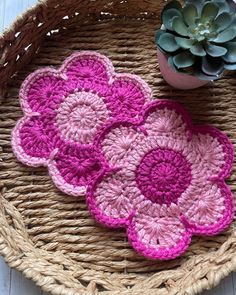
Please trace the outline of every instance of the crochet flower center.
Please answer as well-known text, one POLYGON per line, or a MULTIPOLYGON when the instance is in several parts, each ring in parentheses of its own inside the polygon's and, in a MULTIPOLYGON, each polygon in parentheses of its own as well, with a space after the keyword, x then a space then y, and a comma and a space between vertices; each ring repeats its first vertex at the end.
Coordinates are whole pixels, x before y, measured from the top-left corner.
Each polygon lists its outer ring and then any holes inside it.
POLYGON ((176 203, 181 194, 186 190, 190 183, 191 179, 191 169, 185 157, 180 153, 172 150, 166 149, 155 149, 145 155, 142 159, 136 171, 136 179, 137 185, 140 190, 145 197, 155 203, 164 204, 168 205, 172 203, 176 203))
POLYGON ((85 144, 91 142, 99 127, 107 120, 108 116, 108 112, 105 104, 103 101, 103 99, 96 94, 89 92, 81 91, 83 92, 76 92, 68 96, 60 106, 58 109, 56 121, 57 121, 57 125, 61 133, 64 138, 81 143, 85 144))

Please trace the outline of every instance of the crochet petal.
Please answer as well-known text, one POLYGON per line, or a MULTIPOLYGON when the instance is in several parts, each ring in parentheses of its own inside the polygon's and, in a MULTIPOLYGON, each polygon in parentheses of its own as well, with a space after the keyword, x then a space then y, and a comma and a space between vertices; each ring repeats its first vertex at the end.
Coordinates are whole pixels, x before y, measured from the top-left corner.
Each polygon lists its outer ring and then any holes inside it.
POLYGON ((85 146, 73 144, 63 144, 57 151, 48 164, 49 172, 52 177, 55 184, 59 189, 68 194, 75 196, 79 196, 83 195, 86 191, 87 186, 98 177, 102 170, 102 161, 100 161, 100 157, 94 147, 90 146, 85 146))
POLYGON ((18 122, 12 133, 12 144, 13 150, 17 157, 20 161, 27 165, 34 166, 46 165, 49 157, 54 148, 59 140, 59 136, 57 134, 57 130, 53 127, 52 123, 52 119, 50 115, 46 116, 40 116, 24 117, 20 120, 18 122))
POLYGON ((191 240, 191 233, 189 233, 180 219, 177 206, 173 204, 169 207, 165 205, 160 205, 149 202, 144 202, 142 207, 141 205, 134 214, 132 221, 127 230, 130 243, 137 251, 148 258, 164 260, 169 259, 173 259, 183 253, 187 248, 191 240))
POLYGON ((77 87, 81 87, 85 89, 94 89, 95 85, 99 86, 99 84, 104 86, 107 92, 107 86, 109 81, 114 73, 114 69, 112 64, 110 60, 106 57, 96 52, 90 51, 82 51, 72 55, 68 58, 66 60, 61 67, 61 71, 66 74, 69 80, 76 82, 77 87))
POLYGON ((101 144, 101 147, 104 154, 109 163, 115 166, 122 166, 126 167, 126 166, 134 161, 133 156, 135 156, 135 151, 142 143, 145 137, 142 131, 136 129, 128 123, 121 123, 114 127, 107 130, 106 131, 103 137, 103 140, 101 144))
POLYGON ((114 117, 118 118, 125 119, 125 120, 134 118, 138 116, 142 111, 145 104, 150 101, 152 93, 148 85, 142 79, 137 76, 129 74, 116 74, 115 78, 106 97, 108 108, 111 112, 114 117))
POLYGON ((110 173, 102 175, 95 184, 96 185, 90 187, 87 196, 87 201, 90 211, 95 217, 101 223, 114 228, 125 226, 129 221, 129 217, 131 214, 133 208, 133 204, 139 197, 140 193, 131 179, 121 171, 114 173, 110 173))
POLYGON ((20 92, 20 96, 22 108, 25 114, 29 114, 32 112, 37 112, 42 114, 48 111, 53 111, 63 99, 63 97, 66 91, 65 86, 65 81, 61 73, 53 69, 49 68, 46 68, 41 70, 36 71, 30 75, 27 78, 22 85, 20 92))
POLYGON ((192 168, 193 172, 195 178, 204 180, 204 179, 208 178, 223 179, 229 176, 231 172, 233 160, 233 147, 227 136, 218 130, 212 127, 206 126, 196 127, 196 132, 193 136, 191 141, 190 150, 192 151, 189 160, 192 164, 192 168))
MULTIPOLYGON (((168 108, 168 103, 166 102, 165 108, 161 101, 160 104, 155 108, 151 109, 145 121, 144 126, 149 136, 166 136, 181 140, 181 139, 185 139, 188 135, 187 130, 187 124, 182 115, 177 109, 173 108, 168 108)), ((173 102, 173 106, 175 105, 173 102)))
POLYGON ((217 183, 205 182, 198 182, 196 181, 185 191, 179 199, 178 204, 183 216, 183 220, 190 231, 195 234, 208 235, 214 235, 219 233, 227 228, 232 221, 233 217, 233 198, 232 193, 229 188, 225 183, 221 182, 217 183))

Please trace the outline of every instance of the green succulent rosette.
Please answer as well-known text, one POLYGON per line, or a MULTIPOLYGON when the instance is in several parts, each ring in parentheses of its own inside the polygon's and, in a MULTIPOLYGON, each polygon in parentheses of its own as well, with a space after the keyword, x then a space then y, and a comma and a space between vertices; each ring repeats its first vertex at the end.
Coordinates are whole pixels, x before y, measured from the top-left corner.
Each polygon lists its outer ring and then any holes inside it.
POLYGON ((197 0, 187 0, 183 6, 177 1, 171 1, 165 7, 162 12, 161 18, 163 25, 161 29, 157 31, 155 39, 158 48, 168 56, 168 62, 176 71, 193 75, 198 77, 203 80, 215 80, 221 77, 225 70, 236 70, 236 16, 234 11, 230 5, 224 0, 211 1, 197 0))

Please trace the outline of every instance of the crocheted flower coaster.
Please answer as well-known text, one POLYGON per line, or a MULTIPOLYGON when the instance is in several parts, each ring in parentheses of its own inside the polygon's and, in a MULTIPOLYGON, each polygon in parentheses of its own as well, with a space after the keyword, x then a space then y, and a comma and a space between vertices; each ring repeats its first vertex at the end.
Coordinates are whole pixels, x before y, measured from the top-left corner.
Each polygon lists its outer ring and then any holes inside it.
POLYGON ((107 127, 99 136, 96 143, 101 149, 110 169, 104 170, 102 174, 90 185, 87 196, 87 203, 91 212, 99 222, 110 227, 125 227, 131 245, 140 253, 149 258, 156 259, 171 259, 177 257, 186 250, 190 242, 192 235, 215 235, 226 229, 233 219, 233 197, 229 188, 223 180, 230 175, 233 161, 233 147, 227 136, 215 128, 208 126, 194 126, 185 110, 179 104, 166 100, 159 100, 148 105, 143 112, 141 120, 137 119, 132 122, 116 122, 107 127))
POLYGON ((105 57, 93 52, 82 52, 71 56, 66 60, 59 70, 48 68, 37 71, 26 79, 20 91, 20 97, 24 116, 17 124, 12 133, 12 144, 14 152, 20 161, 31 166, 47 166, 54 182, 58 188, 71 195, 78 196, 86 193, 87 203, 90 211, 99 222, 110 227, 125 227, 130 242, 138 252, 149 258, 156 259, 173 259, 186 250, 193 235, 215 235, 227 228, 233 217, 233 202, 232 193, 223 180, 230 175, 233 159, 233 147, 226 135, 213 127, 193 125, 189 116, 179 104, 166 100, 151 102, 151 89, 139 77, 127 74, 116 74, 110 61, 105 57))
POLYGON ((115 119, 130 119, 138 116, 143 107, 150 99, 151 91, 148 85, 139 77, 131 74, 116 74, 112 64, 106 57, 94 52, 84 51, 73 55, 67 59, 59 69, 47 68, 36 71, 25 80, 20 91, 20 102, 25 116, 18 122, 12 134, 12 147, 18 159, 25 164, 31 166, 47 166, 50 174, 56 186, 63 191, 71 195, 77 196, 85 193, 87 185, 103 170, 103 164, 93 143, 95 136, 106 122, 115 119))

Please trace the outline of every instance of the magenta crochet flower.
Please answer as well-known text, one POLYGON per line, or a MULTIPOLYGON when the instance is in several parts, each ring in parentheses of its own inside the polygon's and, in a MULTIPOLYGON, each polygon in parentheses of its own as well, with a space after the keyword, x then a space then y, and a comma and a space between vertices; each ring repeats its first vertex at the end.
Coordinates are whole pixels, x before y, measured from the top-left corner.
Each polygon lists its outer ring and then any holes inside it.
POLYGON ((56 186, 66 193, 76 196, 85 193, 87 185, 101 173, 104 164, 99 157, 99 153, 93 143, 95 136, 109 120, 137 118, 144 105, 150 100, 151 91, 147 84, 137 76, 129 74, 115 74, 112 64, 106 57, 94 52, 86 51, 75 54, 68 58, 58 70, 51 68, 45 68, 35 72, 28 77, 23 84, 20 93, 20 99, 24 117, 18 121, 12 135, 12 144, 14 152, 20 161, 30 166, 47 166, 56 186))
POLYGON ((154 259, 171 259, 176 257, 186 250, 190 242, 192 235, 215 235, 227 228, 233 217, 233 201, 232 194, 224 179, 229 176, 232 167, 233 157, 233 147, 226 135, 213 127, 193 125, 188 114, 176 103, 166 100, 161 100, 149 104, 145 109, 142 119, 133 120, 133 123, 123 122, 117 122, 110 125, 99 137, 97 143, 104 155, 104 159, 112 169, 103 172, 89 188, 87 196, 87 201, 90 211, 98 221, 110 227, 125 227, 130 242, 135 249, 146 257, 154 259))

